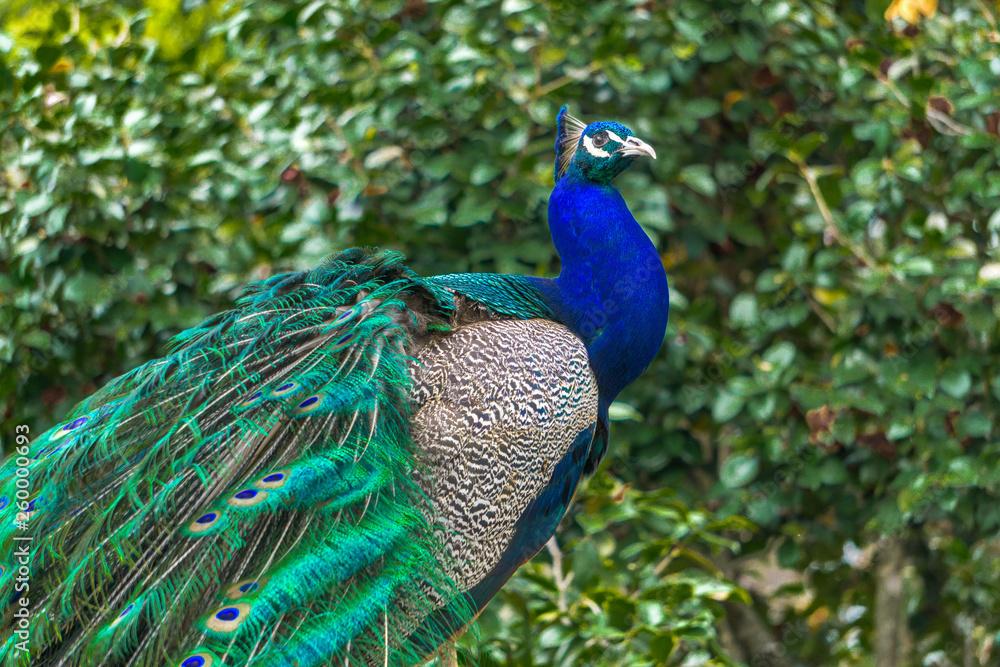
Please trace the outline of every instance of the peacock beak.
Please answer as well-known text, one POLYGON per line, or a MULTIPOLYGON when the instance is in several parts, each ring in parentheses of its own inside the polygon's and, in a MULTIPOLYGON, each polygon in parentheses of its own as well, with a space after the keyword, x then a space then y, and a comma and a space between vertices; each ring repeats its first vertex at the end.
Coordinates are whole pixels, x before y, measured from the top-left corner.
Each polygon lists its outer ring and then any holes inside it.
POLYGON ((625 142, 624 146, 621 150, 622 154, 628 156, 648 156, 656 160, 656 154, 654 149, 649 145, 634 136, 629 136, 625 142))

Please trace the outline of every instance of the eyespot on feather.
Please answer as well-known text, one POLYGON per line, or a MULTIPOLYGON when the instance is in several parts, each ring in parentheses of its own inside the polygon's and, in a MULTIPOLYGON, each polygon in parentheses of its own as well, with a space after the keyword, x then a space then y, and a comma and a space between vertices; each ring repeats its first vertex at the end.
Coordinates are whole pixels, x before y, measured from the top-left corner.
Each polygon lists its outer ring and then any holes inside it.
POLYGON ((330 353, 339 351, 349 346, 354 341, 357 336, 356 331, 352 331, 340 337, 329 350, 330 353))
POLYGON ((269 576, 262 576, 255 579, 245 579, 238 582, 229 587, 225 594, 226 599, 235 600, 257 593, 269 581, 269 576))
POLYGON ((230 505, 236 507, 252 507, 264 501, 268 496, 267 491, 260 491, 256 489, 249 488, 245 488, 231 496, 225 501, 230 505))
POLYGON ((259 390, 249 396, 244 400, 240 403, 235 406, 236 409, 239 410, 245 409, 251 407, 257 403, 259 399, 263 396, 263 391, 259 390))
POLYGON ((64 425, 51 435, 51 439, 55 440, 64 436, 78 429, 84 425, 90 420, 90 416, 81 416, 64 425))
POLYGON ((111 623, 109 627, 114 628, 122 622, 131 615, 136 608, 136 603, 134 602, 128 605, 111 623))
POLYGON ((267 474, 253 483, 253 486, 259 489, 275 489, 284 486, 288 478, 288 470, 280 470, 267 474))
POLYGON ((63 449, 65 443, 61 443, 57 444, 44 447, 38 451, 34 459, 36 461, 45 459, 57 453, 63 449))
POLYGON ((355 306, 346 310, 330 322, 330 327, 335 328, 343 325, 353 319, 361 312, 361 306, 355 306))
POLYGON ((220 659, 211 652, 205 649, 199 647, 192 652, 187 654, 181 658, 178 667, 213 667, 222 665, 220 659))
POLYGON ((236 631, 241 624, 245 621, 249 614, 251 608, 250 604, 243 602, 239 602, 221 608, 209 616, 206 621, 206 626, 211 630, 220 633, 229 634, 236 631))
POLYGON ((217 527, 224 516, 220 510, 211 510, 204 513, 187 525, 187 530, 196 534, 205 533, 217 527))
POLYGON ((299 388, 299 383, 295 381, 287 381, 271 391, 270 396, 272 398, 277 398, 289 395, 299 388))
POLYGON ((296 416, 302 416, 307 415, 321 408, 326 395, 324 392, 307 397, 302 401, 292 410, 292 414, 296 416))

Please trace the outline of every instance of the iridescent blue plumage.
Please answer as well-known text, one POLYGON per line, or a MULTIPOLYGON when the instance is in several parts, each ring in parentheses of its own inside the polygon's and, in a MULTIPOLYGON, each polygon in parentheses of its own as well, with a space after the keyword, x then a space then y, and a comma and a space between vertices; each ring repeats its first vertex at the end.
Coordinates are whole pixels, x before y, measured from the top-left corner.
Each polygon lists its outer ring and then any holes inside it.
MULTIPOLYGON (((394 253, 349 249, 312 271, 280 275, 249 286, 237 307, 177 336, 171 353, 112 382, 30 446, 25 458, 33 487, 20 495, 16 459, 0 468, 0 544, 11 554, 17 537, 32 536, 31 664, 177 665, 207 667, 230 665, 414 664, 460 633, 522 563, 533 556, 553 534, 584 474, 599 463, 607 447, 609 404, 646 367, 663 341, 668 305, 666 281, 655 250, 610 181, 641 155, 656 156, 624 126, 609 121, 585 126, 562 110, 558 123, 556 183, 548 218, 563 270, 555 280, 493 274, 416 277, 394 253)), ((4 664, 28 664, 16 648, 16 565, 0 561, 0 606, 7 613, 0 648, 4 664)))
MULTIPOLYGON (((557 279, 524 278, 532 283, 556 321, 565 325, 585 342, 600 391, 600 422, 595 446, 588 459, 588 471, 594 470, 606 451, 608 408, 618 394, 647 368, 663 343, 669 307, 669 291, 663 267, 655 247, 633 216, 611 180, 630 166, 637 155, 656 156, 652 149, 619 123, 603 121, 586 126, 571 117, 564 105, 558 116, 556 176, 557 182, 549 201, 549 224, 554 244, 562 262, 562 271, 557 279)), ((486 303, 502 302, 506 290, 488 294, 481 282, 472 296, 486 303)))
MULTIPOLYGON (((617 395, 646 369, 660 348, 665 331, 669 306, 669 292, 661 261, 652 242, 635 220, 617 189, 610 182, 619 166, 615 165, 596 175, 572 163, 556 186, 549 200, 549 219, 553 240, 562 262, 562 273, 553 281, 537 281, 539 289, 555 312, 558 319, 585 342, 601 393, 600 410, 603 433, 607 432, 608 408, 617 395)), ((606 440, 597 444, 589 458, 588 470, 593 470, 604 455, 607 445, 606 440)), ((583 134, 604 132, 603 124, 593 124, 583 134)))

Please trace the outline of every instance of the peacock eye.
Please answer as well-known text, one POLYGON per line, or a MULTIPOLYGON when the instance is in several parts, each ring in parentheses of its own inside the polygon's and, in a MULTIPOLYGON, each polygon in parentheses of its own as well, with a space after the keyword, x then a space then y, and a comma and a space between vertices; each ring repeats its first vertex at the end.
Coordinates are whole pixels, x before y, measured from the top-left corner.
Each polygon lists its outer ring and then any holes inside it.
POLYGON ((609 141, 609 137, 606 131, 602 131, 593 136, 593 141, 594 147, 601 147, 605 145, 609 141))

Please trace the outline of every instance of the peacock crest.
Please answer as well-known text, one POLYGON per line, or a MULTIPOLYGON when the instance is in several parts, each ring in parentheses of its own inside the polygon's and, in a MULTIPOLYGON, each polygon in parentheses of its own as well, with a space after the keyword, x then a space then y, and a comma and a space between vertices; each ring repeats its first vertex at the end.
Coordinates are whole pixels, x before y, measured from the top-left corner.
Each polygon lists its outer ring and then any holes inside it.
POLYGON ((555 170, 555 179, 557 183, 567 171, 581 142, 581 138, 586 128, 586 124, 569 114, 568 107, 564 105, 561 108, 557 117, 557 135, 555 149, 557 156, 555 170))

